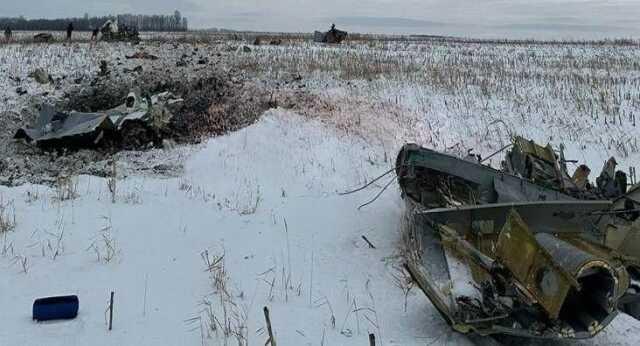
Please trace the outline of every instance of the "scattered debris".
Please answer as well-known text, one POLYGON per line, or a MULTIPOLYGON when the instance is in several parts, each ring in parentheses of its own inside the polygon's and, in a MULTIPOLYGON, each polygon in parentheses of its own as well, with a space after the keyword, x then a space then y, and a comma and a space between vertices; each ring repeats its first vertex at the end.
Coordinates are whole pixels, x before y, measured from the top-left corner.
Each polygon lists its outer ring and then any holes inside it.
POLYGON ((362 239, 368 244, 369 248, 373 249, 377 249, 376 248, 369 240, 365 235, 362 235, 362 239))
POLYGON ((109 75, 110 72, 108 68, 108 64, 106 60, 101 60, 100 62, 98 75, 101 76, 105 76, 109 75))
POLYGON ((170 93, 166 92, 143 98, 131 91, 123 104, 113 109, 92 113, 85 113, 72 111, 67 113, 56 111, 51 105, 44 105, 39 117, 33 127, 19 129, 13 138, 24 139, 46 149, 94 147, 104 145, 122 146, 126 149, 139 148, 150 143, 161 145, 160 131, 168 125, 173 116, 173 112, 181 107, 183 100, 170 93))
POLYGON ((143 66, 141 65, 139 65, 132 69, 126 68, 123 69, 123 72, 128 73, 134 72, 139 73, 143 71, 143 66))
POLYGON ((39 33, 33 36, 34 40, 34 41, 40 43, 45 43, 52 42, 53 40, 53 38, 52 34, 46 33, 39 33))
POLYGON ((136 27, 128 27, 125 25, 118 25, 117 21, 107 20, 100 29, 102 36, 102 40, 107 41, 120 41, 131 42, 134 44, 140 43, 139 33, 136 27))
POLYGON ((640 244, 635 235, 640 231, 640 225, 636 222, 640 216, 639 185, 625 195, 621 180, 616 179, 615 160, 609 160, 598 184, 604 186, 587 189, 588 168, 582 166, 574 181, 567 175, 562 149, 558 156, 550 146, 544 147, 518 137, 506 157, 503 172, 483 165, 476 159, 462 159, 411 144, 404 145, 398 156, 395 169, 407 208, 407 270, 453 329, 461 333, 498 334, 557 339, 567 338, 578 339, 593 337, 604 329, 620 311, 640 320, 640 260, 637 256, 640 244), (615 181, 615 193, 609 195, 606 186, 615 181))
POLYGON ((617 163, 614 157, 612 157, 605 163, 600 175, 596 180, 596 186, 599 193, 606 198, 616 198, 625 194, 627 190, 627 176, 625 172, 616 170, 617 163))
MULTIPOLYGON (((266 42, 266 38, 264 37, 257 36, 254 40, 253 45, 258 46, 262 44, 264 39, 266 42)), ((282 39, 276 38, 269 40, 268 43, 270 45, 280 45, 283 43, 282 39)))
MULTIPOLYGON (((149 52, 162 58, 155 60, 125 60, 123 51, 113 60, 108 59, 108 75, 99 75, 99 60, 91 73, 87 71, 77 75, 60 75, 60 79, 54 79, 56 88, 33 88, 27 83, 36 84, 33 79, 10 76, 16 87, 9 86, 9 94, 18 99, 17 91, 29 93, 20 98, 20 107, 15 110, 7 110, 0 114, 6 122, 0 137, 1 162, 0 185, 16 186, 28 183, 54 185, 59 174, 84 174, 104 177, 109 176, 110 166, 105 163, 115 155, 126 164, 122 171, 123 175, 133 174, 175 176, 183 173, 185 157, 178 154, 191 149, 182 145, 200 143, 203 139, 237 130, 253 123, 269 108, 269 91, 264 85, 250 79, 240 70, 231 68, 227 58, 208 50, 200 49, 193 59, 192 54, 196 47, 187 51, 190 61, 186 68, 174 68, 183 51, 167 58, 154 47, 144 47, 149 52), (70 143, 48 147, 13 138, 20 128, 27 129, 36 127, 43 104, 51 104, 54 111, 67 114, 73 111, 84 113, 103 113, 122 104, 131 90, 144 97, 167 91, 184 99, 167 125, 157 130, 147 131, 146 127, 132 126, 128 131, 139 133, 142 138, 123 138, 122 132, 105 131, 105 137, 96 144, 80 142, 80 146, 70 143), (200 57, 207 57, 210 61, 208 65, 195 65, 200 57), (166 169, 153 169, 158 164, 166 164, 166 169), (175 149, 158 151, 171 147, 175 149)), ((35 65, 26 72, 34 70, 41 65, 35 65)), ((229 60, 234 55, 229 51, 229 60)))
POLYGON ((143 59, 156 60, 159 58, 158 57, 154 55, 144 51, 140 51, 128 56, 124 56, 128 59, 143 59))
POLYGON ((74 319, 77 315, 79 307, 79 301, 77 295, 72 295, 68 296, 61 296, 42 298, 36 299, 33 304, 32 319, 38 321, 44 321, 64 319, 74 319))
POLYGON ((589 181, 590 168, 585 165, 580 165, 571 177, 569 176, 566 163, 571 161, 564 158, 564 149, 562 145, 557 152, 549 145, 543 147, 532 141, 515 136, 511 150, 507 152, 505 159, 502 163, 504 171, 526 179, 536 184, 556 190, 580 199, 610 199, 620 197, 626 193, 627 183, 626 173, 615 170, 617 163, 614 158, 608 159, 594 187, 589 181))
POLYGON ((47 84, 51 82, 52 82, 52 78, 45 70, 41 68, 37 68, 37 69, 31 72, 28 76, 35 79, 38 83, 43 84, 47 84))
POLYGON ((346 31, 342 31, 335 28, 335 25, 332 25, 331 29, 326 32, 314 31, 314 42, 323 43, 338 44, 342 42, 347 38, 348 34, 346 31))

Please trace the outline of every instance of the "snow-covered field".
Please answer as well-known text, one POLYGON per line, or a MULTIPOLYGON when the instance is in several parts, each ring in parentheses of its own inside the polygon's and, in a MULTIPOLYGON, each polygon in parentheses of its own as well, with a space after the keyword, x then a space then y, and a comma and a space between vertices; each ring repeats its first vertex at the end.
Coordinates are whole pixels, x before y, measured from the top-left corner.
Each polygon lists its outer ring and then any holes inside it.
MULTIPOLYGON (((262 307, 269 307, 276 340, 281 345, 367 345, 369 332, 375 334, 379 345, 473 344, 490 342, 453 333, 421 292, 411 285, 402 269, 400 224, 403 205, 395 184, 372 204, 358 211, 359 206, 373 197, 387 181, 356 194, 342 196, 338 193, 361 185, 389 169, 401 144, 410 141, 464 155, 469 148, 485 156, 502 147, 513 133, 567 147, 567 157, 590 165, 594 171, 612 154, 626 167, 637 165, 640 158, 635 119, 640 110, 640 50, 637 46, 593 45, 512 45, 385 42, 351 43, 339 48, 299 44, 253 47, 245 53, 236 42, 215 45, 199 46, 201 54, 218 55, 273 90, 280 107, 266 112, 257 123, 228 135, 212 138, 196 146, 165 149, 164 156, 184 156, 184 173, 176 178, 130 174, 117 180, 83 175, 60 180, 55 186, 29 185, 0 188, 0 221, 8 230, 0 234, 0 333, 0 345, 263 345, 267 339, 262 307), (81 303, 77 320, 41 324, 31 321, 31 305, 36 297, 77 293, 81 303), (114 328, 108 332, 105 313, 110 291, 115 291, 114 328), (363 235, 376 247, 371 249, 363 235)), ((26 76, 34 66, 45 66, 53 78, 94 76, 98 60, 119 58, 137 49, 126 45, 55 45, 0 46, 0 81, 12 87, 1 91, 7 111, 27 107, 34 97, 62 97, 66 82, 40 86, 26 76), (20 96, 13 90, 19 85, 29 89, 29 95, 20 96), (76 52, 72 60, 64 57, 69 51, 76 52)), ((640 334, 640 322, 621 315, 602 334, 581 344, 635 344, 640 334)), ((166 59, 166 46, 148 43, 145 49, 166 59)), ((118 162, 117 172, 130 163, 118 162)))
MULTIPOLYGON (((639 155, 637 118, 640 110, 640 46, 535 44, 421 43, 391 41, 352 45, 348 49, 338 48, 327 49, 310 46, 267 47, 254 54, 241 57, 243 66, 256 69, 268 78, 277 78, 284 71, 316 76, 315 80, 305 82, 306 86, 337 106, 330 110, 328 117, 343 124, 351 122, 348 127, 361 128, 360 122, 372 123, 373 127, 389 129, 388 123, 410 123, 402 133, 376 133, 378 142, 385 141, 394 148, 408 139, 429 147, 466 153, 469 148, 485 157, 510 142, 511 136, 518 134, 556 147, 565 144, 568 157, 586 163, 595 170, 599 170, 603 161, 614 155, 627 167, 640 159, 639 155)), ((499 158, 491 163, 498 167, 499 158)))
MULTIPOLYGON (((376 153, 361 140, 339 136, 329 127, 287 112, 271 111, 255 125, 228 136, 212 139, 188 161, 184 177, 171 179, 131 178, 118 183, 116 203, 112 202, 106 179, 82 175, 73 185, 78 198, 60 201, 56 191, 38 185, 1 190, 5 201, 11 201, 11 214, 15 210, 17 229, 3 235, 3 276, 1 303, 2 309, 0 345, 125 345, 162 344, 167 345, 222 344, 227 322, 231 333, 239 333, 251 344, 263 344, 266 339, 261 308, 269 305, 278 342, 283 345, 336 344, 366 344, 368 332, 375 333, 384 344, 414 344, 449 332, 422 296, 412 291, 406 306, 396 252, 401 206, 397 191, 390 191, 371 207, 358 211, 357 207, 373 193, 341 197, 335 193, 357 185, 388 167, 390 162, 369 159, 376 153), (36 324, 30 320, 30 305, 34 297, 53 294, 78 294, 81 303, 80 316, 72 322, 36 324), (222 258, 226 280, 224 290, 214 288, 203 257, 222 258), (116 301, 114 331, 107 332, 104 312, 110 289, 115 291, 116 301), (377 248, 372 250, 360 236, 365 235, 377 248), (217 331, 210 328, 214 316, 217 331)), ((237 344, 236 336, 229 336, 229 344, 237 344)), ((451 335, 452 340, 464 340, 459 336, 451 335)))

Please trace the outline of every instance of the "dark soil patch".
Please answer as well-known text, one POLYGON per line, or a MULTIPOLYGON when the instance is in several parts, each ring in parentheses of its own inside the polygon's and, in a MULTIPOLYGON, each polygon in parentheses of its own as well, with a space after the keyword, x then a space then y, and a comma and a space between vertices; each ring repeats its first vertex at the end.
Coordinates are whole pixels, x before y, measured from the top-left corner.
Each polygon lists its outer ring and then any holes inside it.
POLYGON ((160 131, 150 131, 136 126, 126 129, 125 133, 112 133, 104 139, 98 147, 63 147, 47 150, 11 139, 18 127, 34 123, 40 104, 34 104, 27 114, 8 113, 2 116, 7 123, 4 131, 0 131, 0 150, 5 154, 5 158, 0 158, 0 185, 19 185, 27 182, 53 184, 58 175, 89 174, 103 176, 111 175, 111 169, 107 162, 113 157, 121 156, 134 169, 149 169, 148 165, 176 166, 167 172, 158 170, 161 174, 175 174, 179 169, 179 157, 168 156, 166 160, 155 154, 145 155, 141 150, 162 147, 166 144, 179 143, 197 143, 206 138, 234 131, 254 123, 270 105, 266 88, 246 78, 242 78, 239 72, 210 69, 188 72, 184 75, 170 71, 163 72, 156 69, 145 70, 139 73, 130 73, 114 70, 99 76, 89 83, 78 83, 68 87, 64 98, 56 103, 56 108, 62 111, 94 112, 113 108, 123 103, 128 93, 134 90, 144 96, 166 91, 183 98, 183 106, 175 112, 170 124, 160 131), (144 159, 139 159, 129 150, 137 150, 144 159))
POLYGON ((162 144, 162 139, 171 139, 177 142, 188 143, 199 142, 203 137, 223 134, 253 124, 269 106, 269 99, 266 93, 250 81, 238 78, 232 73, 223 73, 209 72, 202 76, 179 79, 171 76, 159 78, 157 73, 145 73, 135 78, 119 78, 109 75, 96 78, 89 88, 78 88, 79 90, 68 93, 68 100, 58 106, 65 110, 75 110, 85 112, 94 112, 111 108, 121 104, 130 91, 137 90, 142 96, 168 91, 184 99, 183 107, 175 113, 171 123, 158 134, 145 136, 154 140, 122 141, 122 146, 113 141, 108 141, 109 148, 102 148, 112 151, 127 149, 144 149, 151 143, 156 147, 162 144))

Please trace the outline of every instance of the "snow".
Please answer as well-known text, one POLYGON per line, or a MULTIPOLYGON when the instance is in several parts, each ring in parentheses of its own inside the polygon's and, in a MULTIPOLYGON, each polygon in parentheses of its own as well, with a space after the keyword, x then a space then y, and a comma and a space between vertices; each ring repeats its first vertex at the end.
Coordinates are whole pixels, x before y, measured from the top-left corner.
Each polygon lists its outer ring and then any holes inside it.
MULTIPOLYGON (((426 342, 472 344, 465 336, 452 333, 424 295, 415 288, 406 296, 398 285, 401 202, 397 187, 391 188, 374 203, 358 211, 358 207, 379 189, 371 188, 360 194, 341 196, 336 193, 354 187, 388 169, 390 162, 369 160, 373 151, 380 150, 323 124, 286 111, 272 109, 256 124, 230 135, 211 139, 187 161, 183 177, 166 179, 132 176, 117 182, 116 203, 112 203, 106 179, 84 175, 77 180, 77 199, 58 201, 55 189, 32 185, 0 189, 3 201, 14 202, 17 229, 3 235, 0 275, 8 279, 1 281, 0 345, 166 345, 225 344, 225 335, 208 332, 204 301, 212 302, 217 318, 223 319, 218 297, 208 278, 203 252, 211 258, 223 255, 234 312, 245 317, 241 324, 249 344, 263 344, 266 340, 262 307, 269 307, 277 341, 283 345, 366 345, 368 333, 374 333, 381 345, 420 345, 426 342), (67 322, 37 323, 30 320, 31 304, 35 298, 60 294, 77 294, 80 299, 79 318, 67 322), (110 290, 115 291, 114 330, 107 331, 105 313, 110 290), (113 259, 106 261, 107 251, 103 235, 113 244, 113 259), (360 237, 364 235, 376 246, 373 250, 360 237), (25 273, 21 259, 27 258, 25 273)), ((614 331, 624 328, 640 333, 640 323, 622 316, 594 342, 633 343, 614 331)), ((227 343, 238 344, 232 336, 227 343)))
POLYGON ((206 324, 201 303, 205 298, 215 301, 201 253, 206 250, 210 256, 223 254, 234 302, 246 312, 249 344, 264 343, 266 336, 255 331, 263 327, 262 306, 269 306, 277 340, 283 345, 324 344, 365 344, 370 331, 384 344, 411 344, 432 336, 428 326, 444 324, 423 296, 412 290, 405 313, 403 292, 395 284, 401 203, 397 188, 391 189, 372 205, 358 212, 357 207, 376 192, 339 196, 336 192, 355 186, 389 168, 390 162, 366 162, 372 149, 360 140, 341 136, 327 126, 284 111, 271 111, 257 124, 230 135, 209 140, 205 147, 187 161, 184 177, 167 179, 132 177, 117 182, 117 202, 112 204, 106 179, 84 175, 77 180, 78 199, 55 201, 56 192, 46 187, 30 185, 0 189, 4 201, 14 202, 17 228, 2 238, 3 256, 0 272, 6 279, 0 285, 0 304, 5 312, 0 315, 0 345, 109 345, 118 344, 159 345, 200 344, 203 335, 205 344, 220 344, 223 336, 207 338, 207 332, 188 320, 199 315, 206 324), (29 319, 34 298, 59 294, 78 294, 80 301, 79 318, 69 322, 35 323, 29 319), (109 291, 115 291, 114 330, 108 333, 104 320, 109 291), (114 258, 107 263, 104 258, 107 252, 102 234, 106 234, 116 248, 114 258), (283 285, 282 272, 291 273, 290 285, 283 285), (377 248, 372 250, 360 237, 364 234, 377 248), (20 259, 27 258, 26 274, 20 259), (99 262, 94 246, 102 253, 99 262))
MULTIPOLYGON (((638 109, 638 72, 631 62, 637 60, 639 51, 636 45, 504 44, 437 42, 406 42, 393 40, 386 42, 371 42, 327 48, 302 44, 277 47, 261 46, 250 54, 239 57, 248 66, 256 66, 265 78, 277 79, 287 71, 295 71, 303 76, 305 88, 335 108, 324 112, 328 121, 340 126, 357 124, 351 127, 373 143, 384 141, 388 148, 395 147, 408 140, 431 148, 453 151, 464 156, 469 149, 486 157, 509 143, 511 135, 520 135, 543 144, 550 143, 556 148, 564 143, 567 159, 576 160, 592 168, 593 180, 606 160, 614 155, 625 172, 640 160, 637 139, 639 134, 635 119, 638 109), (386 125, 401 124, 400 128, 382 133, 377 119, 386 125), (364 125, 358 123, 362 116, 364 125), (409 121, 410 126, 401 126, 409 121)), ((488 163, 498 168, 502 156, 498 155, 488 163)), ((568 167, 571 172, 578 165, 568 167)))
MULTIPOLYGON (((367 345, 367 333, 374 333, 380 345, 471 344, 479 341, 452 332, 421 291, 414 287, 408 292, 400 265, 402 201, 395 183, 372 204, 357 210, 386 184, 385 180, 357 194, 341 196, 337 193, 358 187, 391 168, 401 144, 411 141, 439 149, 463 153, 470 148, 486 157, 507 142, 512 131, 544 143, 567 144, 567 158, 587 162, 595 173, 607 157, 616 154, 625 169, 640 160, 635 123, 624 117, 638 109, 637 72, 627 62, 638 58, 638 48, 481 45, 391 43, 387 46, 332 48, 310 46, 258 47, 234 58, 261 66, 273 66, 260 77, 283 80, 287 72, 301 72, 306 90, 319 98, 318 104, 302 105, 296 112, 279 109, 268 111, 256 124, 228 135, 210 139, 202 145, 118 155, 115 204, 109 189, 110 179, 91 176, 73 177, 56 188, 29 184, 11 188, 0 186, 0 205, 16 217, 16 229, 0 235, 0 303, 0 345, 236 345, 239 333, 249 345, 264 344, 267 338, 262 308, 267 305, 279 345, 367 345), (76 293, 80 300, 80 315, 73 321, 42 323, 31 322, 31 305, 37 297, 76 293), (391 68, 374 79, 344 77, 334 69, 349 68, 353 61, 373 61, 391 68), (145 175, 134 168, 157 162, 177 162, 185 167, 178 176, 145 175), (108 332, 104 315, 110 291, 115 291, 114 330, 108 332), (468 65, 456 80, 435 80, 437 69, 451 72, 468 65), (601 89, 585 82, 610 72, 612 76, 601 89), (617 106, 622 110, 622 120, 611 123, 613 111, 603 109, 617 106), (76 199, 59 200, 64 190, 77 193, 76 199), (376 246, 372 250, 362 238, 363 234, 376 246), (215 316, 217 330, 211 330, 211 316, 215 316), (537 73, 559 76, 530 78, 537 73), (206 262, 215 263, 208 271, 206 262)), ((80 49, 73 61, 64 60, 75 46, 7 46, 0 57, 0 79, 13 87, 26 86, 30 95, 48 92, 59 98, 65 91, 24 79, 33 67, 44 66, 57 79, 71 70, 76 78, 95 75, 95 61, 121 56, 131 48, 119 45, 80 49), (9 79, 20 76, 22 84, 9 79)), ((622 314, 597 338, 576 344, 633 344, 640 333, 640 323, 622 314)), ((28 96, 19 97, 9 88, 1 93, 7 110, 26 106, 28 96)), ((147 47, 153 54, 163 47, 147 47)))

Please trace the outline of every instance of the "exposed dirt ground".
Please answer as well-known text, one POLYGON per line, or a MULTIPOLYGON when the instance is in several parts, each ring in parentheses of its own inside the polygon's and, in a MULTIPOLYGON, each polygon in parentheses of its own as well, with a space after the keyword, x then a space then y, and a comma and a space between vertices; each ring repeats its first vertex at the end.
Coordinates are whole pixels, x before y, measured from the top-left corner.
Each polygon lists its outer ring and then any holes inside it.
POLYGON ((92 65, 80 76, 66 75, 64 71, 51 76, 53 91, 38 92, 41 87, 30 77, 13 79, 19 107, 0 110, 4 125, 0 130, 0 185, 19 185, 26 182, 37 183, 53 182, 60 175, 89 174, 103 176, 110 174, 110 160, 114 158, 128 168, 166 175, 175 175, 181 172, 180 155, 154 155, 157 150, 183 143, 197 143, 206 137, 226 133, 251 124, 271 105, 265 84, 256 82, 248 75, 228 64, 230 52, 221 46, 199 47, 187 44, 153 45, 142 47, 128 47, 118 50, 106 59, 94 57, 92 65), (169 91, 184 99, 183 107, 177 112, 169 125, 161 131, 161 144, 144 143, 134 149, 144 152, 123 152, 122 149, 132 149, 122 143, 115 143, 93 150, 83 149, 44 151, 30 144, 14 140, 13 136, 18 128, 31 124, 37 117, 42 103, 52 103, 61 111, 75 111, 92 112, 108 109, 120 105, 131 90, 136 90, 142 95, 169 91), (128 59, 132 52, 145 52, 160 59, 128 59), (132 156, 139 159, 131 161, 132 156))

